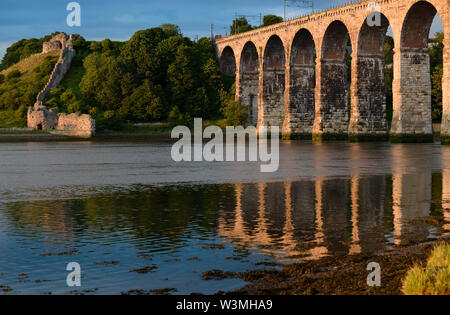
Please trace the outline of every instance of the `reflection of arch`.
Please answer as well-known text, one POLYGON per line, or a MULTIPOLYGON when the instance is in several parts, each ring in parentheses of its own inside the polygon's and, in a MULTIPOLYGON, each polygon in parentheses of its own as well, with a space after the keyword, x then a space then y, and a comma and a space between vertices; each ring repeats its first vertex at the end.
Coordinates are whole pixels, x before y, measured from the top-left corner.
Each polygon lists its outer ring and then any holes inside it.
POLYGON ((240 101, 248 106, 249 113, 248 124, 257 126, 256 125, 258 121, 258 105, 259 83, 259 59, 258 52, 255 45, 251 42, 247 42, 242 51, 240 63, 240 86, 239 84, 240 92, 240 101))
POLYGON ((220 58, 220 65, 221 71, 225 74, 230 76, 234 76, 236 72, 236 62, 235 55, 233 49, 229 46, 227 46, 223 51, 220 58))
POLYGON ((346 52, 350 51, 348 45, 350 37, 347 27, 340 21, 336 20, 329 25, 324 36, 321 51, 321 60, 319 76, 319 83, 317 104, 314 128, 313 133, 322 137, 326 134, 340 135, 345 138, 348 133, 348 103, 347 68, 345 60, 346 52))
POLYGON ((264 52, 263 69, 263 97, 264 125, 269 126, 277 126, 282 127, 284 119, 284 102, 285 80, 285 53, 284 46, 281 40, 278 36, 274 35, 268 41, 264 52))
POLYGON ((292 133, 301 134, 311 134, 314 122, 315 108, 315 68, 316 48, 313 37, 309 31, 305 29, 300 29, 294 38, 291 49, 290 70, 290 121, 296 128, 292 133))
POLYGON ((385 70, 384 45, 386 35, 389 25, 388 19, 382 14, 377 12, 380 16, 380 20, 374 21, 375 25, 369 24, 367 18, 364 22, 359 33, 357 45, 357 58, 354 63, 353 74, 356 78, 352 83, 352 108, 350 128, 349 132, 353 136, 366 136, 369 132, 371 136, 377 136, 387 137, 388 129, 386 110, 386 93, 385 70), (379 21, 380 25, 377 25, 379 21))
POLYGON ((394 226, 394 242, 398 245, 412 241, 420 241, 428 238, 429 234, 427 223, 419 220, 430 216, 430 200, 432 200, 432 176, 431 171, 432 149, 419 149, 415 147, 410 147, 406 145, 397 145, 392 148, 392 169, 393 173, 392 182, 392 191, 394 226), (410 173, 411 165, 421 165, 422 170, 419 172, 410 173))

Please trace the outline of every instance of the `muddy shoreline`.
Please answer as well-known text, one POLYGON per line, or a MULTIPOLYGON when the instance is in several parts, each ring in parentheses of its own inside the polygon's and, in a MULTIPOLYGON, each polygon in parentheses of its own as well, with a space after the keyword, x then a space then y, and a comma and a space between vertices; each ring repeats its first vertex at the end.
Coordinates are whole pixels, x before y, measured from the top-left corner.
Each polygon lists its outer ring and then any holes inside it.
POLYGON ((254 270, 234 274, 217 270, 202 274, 204 279, 240 278, 250 283, 234 292, 217 292, 221 295, 402 295, 402 282, 409 270, 416 264, 425 264, 434 246, 446 242, 450 242, 450 237, 443 240, 428 241, 423 243, 395 246, 391 249, 372 255, 359 254, 334 257, 326 257, 319 260, 285 265, 279 265, 279 269, 268 268, 264 270, 254 270), (368 264, 374 262, 379 263, 381 267, 382 283, 381 287, 368 287, 367 278, 370 272, 367 268, 368 264))

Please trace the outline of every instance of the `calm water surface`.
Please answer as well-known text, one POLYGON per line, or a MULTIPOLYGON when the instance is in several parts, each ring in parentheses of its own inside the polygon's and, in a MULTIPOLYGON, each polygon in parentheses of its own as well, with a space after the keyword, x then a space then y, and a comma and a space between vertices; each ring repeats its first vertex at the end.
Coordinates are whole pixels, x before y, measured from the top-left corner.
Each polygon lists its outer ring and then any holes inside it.
POLYGON ((264 267, 263 263, 311 260, 330 255, 371 253, 397 245, 450 235, 450 148, 434 144, 403 145, 379 144, 352 144, 341 142, 318 144, 307 142, 282 142, 280 151, 280 171, 272 174, 262 174, 258 163, 173 163, 170 157, 171 143, 101 143, 81 142, 77 143, 34 143, 0 144, 0 286, 12 288, 10 294, 79 293, 117 294, 135 289, 149 290, 171 288, 173 293, 183 294, 196 292, 207 294, 239 288, 246 283, 240 280, 203 281, 202 272, 218 269, 228 271, 242 271, 264 267), (66 286, 66 264, 77 261, 82 267, 82 287, 74 289, 66 286), (153 267, 151 273, 144 274, 129 272, 144 267, 153 267))

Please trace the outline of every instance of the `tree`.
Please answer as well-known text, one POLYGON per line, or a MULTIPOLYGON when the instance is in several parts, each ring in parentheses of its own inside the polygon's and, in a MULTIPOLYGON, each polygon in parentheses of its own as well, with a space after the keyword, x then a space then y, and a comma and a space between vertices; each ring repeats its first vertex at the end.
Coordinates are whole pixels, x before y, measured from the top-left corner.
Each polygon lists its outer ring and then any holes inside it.
POLYGON ((442 86, 443 68, 438 66, 432 74, 431 76, 432 88, 432 113, 433 121, 436 122, 441 122, 442 118, 443 111, 442 104, 442 86))
POLYGON ((170 37, 174 36, 181 37, 182 35, 181 30, 179 26, 172 24, 163 24, 159 27, 170 37))
POLYGON ((385 39, 384 48, 385 70, 386 97, 386 109, 388 122, 392 120, 393 112, 393 93, 392 89, 393 77, 393 69, 394 43, 394 39, 390 36, 386 36, 385 39))
POLYGON ((130 115, 133 120, 144 121, 155 121, 167 116, 167 114, 162 101, 163 93, 161 86, 153 86, 149 80, 144 80, 144 83, 133 91, 132 95, 127 98, 123 101, 124 105, 130 109, 130 115))
POLYGON ((283 18, 279 16, 273 15, 265 15, 263 19, 263 26, 267 26, 283 22, 283 18))
POLYGON ((444 46, 443 42, 444 38, 444 34, 441 32, 436 32, 434 41, 429 50, 430 60, 431 77, 432 87, 432 107, 433 121, 437 122, 441 122, 442 118, 442 88, 443 66, 443 50, 444 46))
POLYGON ((252 30, 253 28, 248 22, 246 18, 245 17, 241 17, 239 18, 234 20, 232 25, 230 27, 230 31, 231 35, 234 35, 240 33, 246 32, 252 30))
POLYGON ((221 94, 222 106, 221 111, 226 121, 227 125, 232 126, 242 126, 246 124, 248 117, 248 111, 246 105, 235 101, 235 93, 233 92, 236 86, 233 86, 230 92, 223 90, 222 89, 221 94))

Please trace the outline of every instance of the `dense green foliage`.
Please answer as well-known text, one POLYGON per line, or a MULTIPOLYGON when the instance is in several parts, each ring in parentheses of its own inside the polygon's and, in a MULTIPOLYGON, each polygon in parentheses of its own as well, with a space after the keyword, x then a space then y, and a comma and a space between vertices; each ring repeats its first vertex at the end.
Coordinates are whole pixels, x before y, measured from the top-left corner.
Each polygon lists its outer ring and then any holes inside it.
MULTIPOLYGON (((249 24, 248 20, 244 17, 240 17, 236 19, 235 19, 230 27, 230 34, 233 35, 250 31, 258 28, 257 26, 253 26, 249 24)), ((267 15, 263 17, 263 23, 260 27, 270 26, 271 25, 283 22, 283 18, 279 16, 273 15, 267 15)))
POLYGON ((435 34, 435 40, 431 46, 429 51, 430 55, 431 82, 432 84, 432 115, 434 122, 440 122, 442 119, 443 110, 442 103, 442 89, 443 67, 443 52, 444 44, 443 46, 444 35, 441 31, 435 34))
POLYGON ((231 26, 230 27, 230 34, 233 35, 250 31, 254 29, 254 27, 250 25, 246 18, 245 17, 241 17, 239 18, 234 20, 231 26))
POLYGON ((267 26, 283 22, 283 18, 279 16, 273 15, 265 15, 263 19, 263 26, 267 26))
POLYGON ((58 32, 43 37, 39 39, 34 38, 30 39, 23 39, 11 45, 7 50, 4 56, 0 65, 0 71, 7 69, 7 68, 32 55, 41 52, 43 43, 50 40, 54 35, 58 34, 58 32))
POLYGON ((46 56, 42 55, 27 59, 5 71, 0 74, 0 127, 23 127, 26 123, 26 114, 28 107, 34 104, 37 95, 47 82, 50 74, 53 69, 58 57, 50 54, 46 56))
POLYGON ((166 24, 161 27, 138 31, 125 43, 113 42, 107 39, 101 42, 87 42, 81 36, 75 44, 77 55, 69 72, 59 88, 52 90, 51 95, 46 105, 67 112, 87 112, 97 118, 99 128, 115 129, 120 128, 124 121, 142 122, 169 121, 175 123, 190 123, 194 117, 201 117, 205 119, 216 119, 221 117, 222 95, 228 93, 233 81, 221 74, 212 44, 208 39, 203 38, 196 42, 182 36, 177 26, 166 24))
POLYGON ((426 266, 416 265, 408 272, 406 277, 403 282, 402 286, 402 290, 405 295, 450 295, 450 245, 443 243, 434 248, 426 266))

